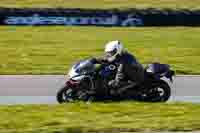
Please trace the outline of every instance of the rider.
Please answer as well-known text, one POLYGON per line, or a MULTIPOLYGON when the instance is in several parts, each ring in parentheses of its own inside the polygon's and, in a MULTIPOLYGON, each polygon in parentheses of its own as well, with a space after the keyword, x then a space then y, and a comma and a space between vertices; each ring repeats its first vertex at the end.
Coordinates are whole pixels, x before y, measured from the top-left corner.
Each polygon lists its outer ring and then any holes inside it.
POLYGON ((97 58, 93 59, 93 62, 97 64, 101 64, 106 62, 111 63, 113 63, 117 65, 117 72, 115 76, 115 79, 110 81, 108 85, 113 89, 110 90, 112 90, 111 92, 115 94, 120 94, 120 92, 118 88, 123 87, 126 83, 127 85, 127 81, 131 81, 132 85, 135 85, 143 82, 144 78, 144 70, 143 66, 139 63, 135 57, 128 52, 129 51, 124 50, 123 45, 120 41, 116 40, 117 41, 112 41, 107 43, 105 47, 105 56, 102 58, 97 58))

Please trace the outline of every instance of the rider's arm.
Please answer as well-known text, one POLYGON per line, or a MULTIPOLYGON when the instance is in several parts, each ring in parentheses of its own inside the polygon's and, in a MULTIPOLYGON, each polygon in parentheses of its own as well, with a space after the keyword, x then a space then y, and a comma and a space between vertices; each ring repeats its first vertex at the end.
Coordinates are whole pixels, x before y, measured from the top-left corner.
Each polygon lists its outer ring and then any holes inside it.
POLYGON ((124 74, 123 70, 124 72, 124 67, 125 67, 123 63, 120 63, 116 74, 115 79, 116 83, 119 84, 119 83, 123 78, 124 80, 124 74))
POLYGON ((96 64, 100 64, 107 63, 107 61, 104 57, 100 57, 98 58, 93 58, 91 59, 92 63, 96 64))

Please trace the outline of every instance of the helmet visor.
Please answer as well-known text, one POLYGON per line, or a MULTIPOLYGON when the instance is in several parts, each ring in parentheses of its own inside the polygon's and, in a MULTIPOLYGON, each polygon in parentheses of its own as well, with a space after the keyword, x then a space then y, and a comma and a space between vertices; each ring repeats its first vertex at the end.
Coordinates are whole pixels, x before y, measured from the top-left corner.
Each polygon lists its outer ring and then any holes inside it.
POLYGON ((117 49, 112 50, 114 51, 110 51, 106 52, 106 57, 110 58, 111 57, 115 56, 117 52, 117 49))

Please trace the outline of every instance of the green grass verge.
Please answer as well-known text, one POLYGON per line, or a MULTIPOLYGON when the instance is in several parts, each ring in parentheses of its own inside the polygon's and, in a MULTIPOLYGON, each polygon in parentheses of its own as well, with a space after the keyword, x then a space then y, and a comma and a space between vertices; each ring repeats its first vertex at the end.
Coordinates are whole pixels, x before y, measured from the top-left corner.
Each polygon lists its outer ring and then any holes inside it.
POLYGON ((144 64, 150 63, 154 61, 159 61, 162 63, 168 63, 180 74, 200 74, 200 36, 200 28, 177 27, 169 28, 114 28, 92 27, 17 27, 13 26, 13 27, 8 26, 6 27, 0 27, 0 74, 64 74, 71 65, 71 64, 81 59, 93 56, 98 56, 103 54, 104 45, 107 41, 118 39, 122 41, 127 49, 132 53, 144 64))
POLYGON ((0 132, 3 133, 7 132, 8 133, 12 132, 17 133, 17 132, 22 133, 72 133, 95 132, 106 132, 108 133, 113 132, 117 133, 122 132, 145 131, 189 131, 200 130, 200 119, 199 115, 200 109, 200 105, 196 104, 183 104, 179 103, 169 104, 156 104, 144 103, 124 102, 119 103, 93 103, 89 105, 82 103, 77 103, 62 105, 24 105, 4 106, 0 106, 0 132))
POLYGON ((58 7, 71 8, 86 8, 97 9, 95 8, 103 9, 116 8, 120 9, 133 8, 160 8, 158 9, 167 8, 177 9, 181 8, 194 9, 199 9, 200 5, 200 0, 192 0, 194 1, 188 0, 84 0, 84 2, 81 0, 1 0, 0 2, 0 6, 3 7, 41 7, 39 8, 47 7, 54 8, 58 7))

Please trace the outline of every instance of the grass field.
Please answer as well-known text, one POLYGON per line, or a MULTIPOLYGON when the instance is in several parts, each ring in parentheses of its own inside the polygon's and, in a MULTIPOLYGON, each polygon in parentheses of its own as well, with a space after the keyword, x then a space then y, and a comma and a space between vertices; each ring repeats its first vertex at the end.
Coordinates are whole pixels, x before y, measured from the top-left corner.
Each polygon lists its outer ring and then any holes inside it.
POLYGON ((137 131, 189 131, 200 130, 200 119, 199 115, 200 109, 200 105, 196 104, 183 104, 179 103, 169 104, 157 104, 125 102, 119 103, 93 103, 89 105, 82 103, 78 103, 63 105, 26 105, 4 106, 0 106, 0 132, 3 133, 45 133, 72 133, 95 132, 108 133, 113 132, 113 133, 137 131))
POLYGON ((104 44, 108 41, 118 39, 122 41, 127 49, 138 57, 141 63, 146 64, 155 61, 159 61, 162 63, 168 63, 180 74, 200 74, 200 37, 199 39, 200 32, 200 28, 186 28, 182 27, 176 28, 115 28, 89 27, 15 27, 11 27, 0 27, 0 74, 64 74, 71 65, 78 60, 89 57, 102 55, 103 53, 104 44))
POLYGON ((97 8, 101 9, 116 8, 122 9, 131 8, 160 8, 158 9, 166 8, 170 8, 177 9, 181 8, 194 9, 199 9, 200 7, 200 0, 154 0, 84 0, 84 2, 81 0, 1 0, 0 2, 0 6, 3 7, 48 7, 53 8, 57 7, 72 8, 97 8))

